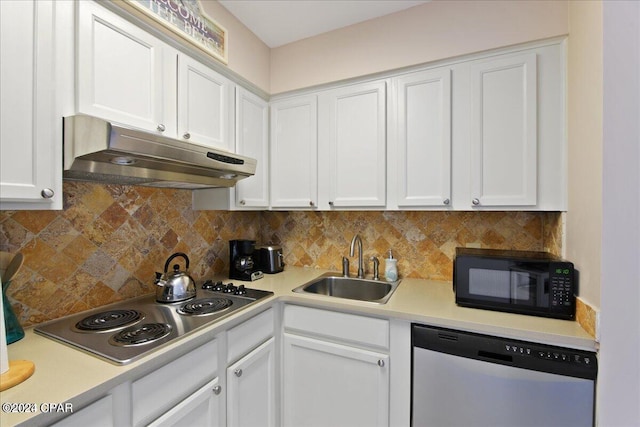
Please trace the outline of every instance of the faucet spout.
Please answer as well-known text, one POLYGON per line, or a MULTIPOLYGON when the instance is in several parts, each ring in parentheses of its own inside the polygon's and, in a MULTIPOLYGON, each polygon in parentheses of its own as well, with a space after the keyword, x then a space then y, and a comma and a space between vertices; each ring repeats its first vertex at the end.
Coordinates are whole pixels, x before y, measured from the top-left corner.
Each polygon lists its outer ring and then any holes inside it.
POLYGON ((351 242, 350 249, 350 256, 354 256, 354 251, 356 242, 357 242, 358 252, 358 269, 357 278, 364 278, 364 266, 363 262, 362 243, 360 236, 357 233, 353 238, 351 242))

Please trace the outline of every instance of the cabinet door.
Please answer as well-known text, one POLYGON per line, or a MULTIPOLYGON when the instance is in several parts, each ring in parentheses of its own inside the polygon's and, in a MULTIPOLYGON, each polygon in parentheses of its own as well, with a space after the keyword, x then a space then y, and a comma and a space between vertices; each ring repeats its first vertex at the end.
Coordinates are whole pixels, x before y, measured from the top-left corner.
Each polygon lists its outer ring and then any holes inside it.
POLYGON ((91 1, 79 1, 78 6, 77 100, 79 112, 151 131, 162 132, 170 136, 176 135, 175 91, 176 85, 176 57, 170 53, 162 42, 124 19, 91 1))
POLYGON ((216 378, 175 406, 169 411, 153 422, 148 427, 194 426, 208 426, 215 427, 225 425, 221 419, 220 402, 221 387, 218 384, 218 379, 216 378))
POLYGON ((284 338, 284 370, 283 387, 284 404, 283 425, 292 427, 307 426, 389 426, 389 355, 285 333, 284 338))
POLYGON ((393 118, 394 131, 389 152, 389 198, 396 201, 397 207, 447 207, 451 205, 451 72, 449 68, 444 68, 415 73, 396 78, 393 82, 395 97, 395 114, 393 118))
POLYGON ((258 426, 271 427, 275 426, 275 353, 274 337, 270 339, 261 345, 227 369, 227 426, 231 427, 242 426, 258 426))
POLYGON ((55 12, 56 6, 54 1, 0 1, 0 8, 0 179, 1 209, 62 209, 62 132, 60 116, 55 104, 56 61, 55 12))
POLYGON ((327 202, 330 207, 384 207, 386 203, 386 80, 334 89, 323 93, 319 96, 319 112, 320 180, 322 184, 328 183, 328 188, 319 194, 327 196, 327 202))
POLYGON ((536 206, 537 196, 537 62, 535 53, 521 55, 481 61, 471 64, 471 121, 470 125, 471 153, 471 195, 470 206, 536 206))
POLYGON ((317 208, 317 155, 317 96, 312 95, 271 103, 271 206, 277 208, 317 208))
POLYGON ((230 151, 234 151, 232 132, 233 106, 233 86, 230 81, 199 62, 184 55, 179 55, 178 82, 178 137, 189 140, 202 145, 219 148, 230 151))
POLYGON ((236 185, 236 207, 240 208, 251 207, 267 208, 269 204, 269 159, 268 152, 269 148, 268 133, 268 103, 244 89, 237 87, 236 92, 236 149, 237 153, 257 159, 256 172, 254 176, 239 181, 236 185))
POLYGON ((118 425, 114 416, 115 409, 114 408, 113 396, 108 395, 84 407, 58 422, 52 425, 55 427, 83 427, 91 425, 97 427, 114 427, 118 425))

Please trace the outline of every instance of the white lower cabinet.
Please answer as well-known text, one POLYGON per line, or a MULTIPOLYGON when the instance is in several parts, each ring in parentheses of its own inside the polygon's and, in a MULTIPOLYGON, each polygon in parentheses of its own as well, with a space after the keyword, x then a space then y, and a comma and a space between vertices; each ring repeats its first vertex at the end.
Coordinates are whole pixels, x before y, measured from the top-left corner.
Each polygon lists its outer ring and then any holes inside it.
POLYGON ((113 395, 107 395, 81 409, 57 423, 53 424, 54 427, 83 427, 91 425, 97 427, 114 427, 118 425, 114 418, 114 412, 113 395))
POLYGON ((252 426, 271 427, 276 425, 275 384, 275 350, 274 337, 270 339, 238 361, 227 368, 227 427, 248 427, 252 426))
POLYGON ((298 306, 286 306, 284 315, 283 362, 283 425, 292 427, 309 426, 390 426, 390 376, 391 360, 389 352, 390 329, 388 320, 298 306))
MULTIPOLYGON (((213 400, 209 403, 214 404, 219 401, 215 396, 215 384, 209 389, 208 386, 215 380, 218 369, 218 340, 215 339, 170 362, 131 383, 132 423, 135 427, 146 425, 155 420, 162 420, 166 415, 171 421, 173 412, 176 408, 181 407, 178 414, 174 414, 177 418, 195 416, 202 413, 202 407, 193 408, 194 414, 189 414, 191 407, 189 403, 195 393, 204 393, 203 389, 208 389, 214 396, 208 396, 213 400)), ((215 408, 213 412, 221 413, 220 408, 215 408)))
POLYGON ((214 427, 223 426, 219 411, 221 390, 218 378, 216 378, 175 406, 169 411, 148 426, 153 427, 188 426, 209 426, 214 427))
POLYGON ((389 355, 321 340, 289 334, 285 334, 284 339, 284 425, 289 426, 389 426, 389 355))
POLYGON ((227 427, 269 427, 276 426, 278 419, 276 397, 277 392, 276 381, 276 350, 274 334, 275 330, 275 310, 271 308, 230 329, 226 333, 227 340, 226 401, 226 410, 227 414, 226 423, 227 427))

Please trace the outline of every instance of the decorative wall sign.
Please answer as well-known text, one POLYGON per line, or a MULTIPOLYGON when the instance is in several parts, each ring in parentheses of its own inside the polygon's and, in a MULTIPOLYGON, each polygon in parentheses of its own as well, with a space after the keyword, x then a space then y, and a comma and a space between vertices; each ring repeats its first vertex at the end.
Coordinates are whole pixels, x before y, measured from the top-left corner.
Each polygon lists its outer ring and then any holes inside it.
POLYGON ((125 2, 133 6, 183 38, 210 54, 223 63, 227 64, 227 46, 228 38, 226 29, 218 24, 204 12, 200 0, 125 0, 125 2))

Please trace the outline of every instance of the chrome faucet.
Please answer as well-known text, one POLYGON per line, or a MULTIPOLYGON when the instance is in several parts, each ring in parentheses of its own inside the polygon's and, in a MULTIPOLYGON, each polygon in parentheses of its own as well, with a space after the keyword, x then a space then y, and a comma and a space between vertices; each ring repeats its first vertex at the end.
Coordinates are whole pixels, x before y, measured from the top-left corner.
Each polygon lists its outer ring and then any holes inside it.
POLYGON ((359 235, 357 233, 353 238, 351 242, 350 249, 350 256, 354 256, 355 244, 357 240, 358 248, 358 271, 357 278, 364 278, 363 254, 362 251, 362 241, 359 235))

